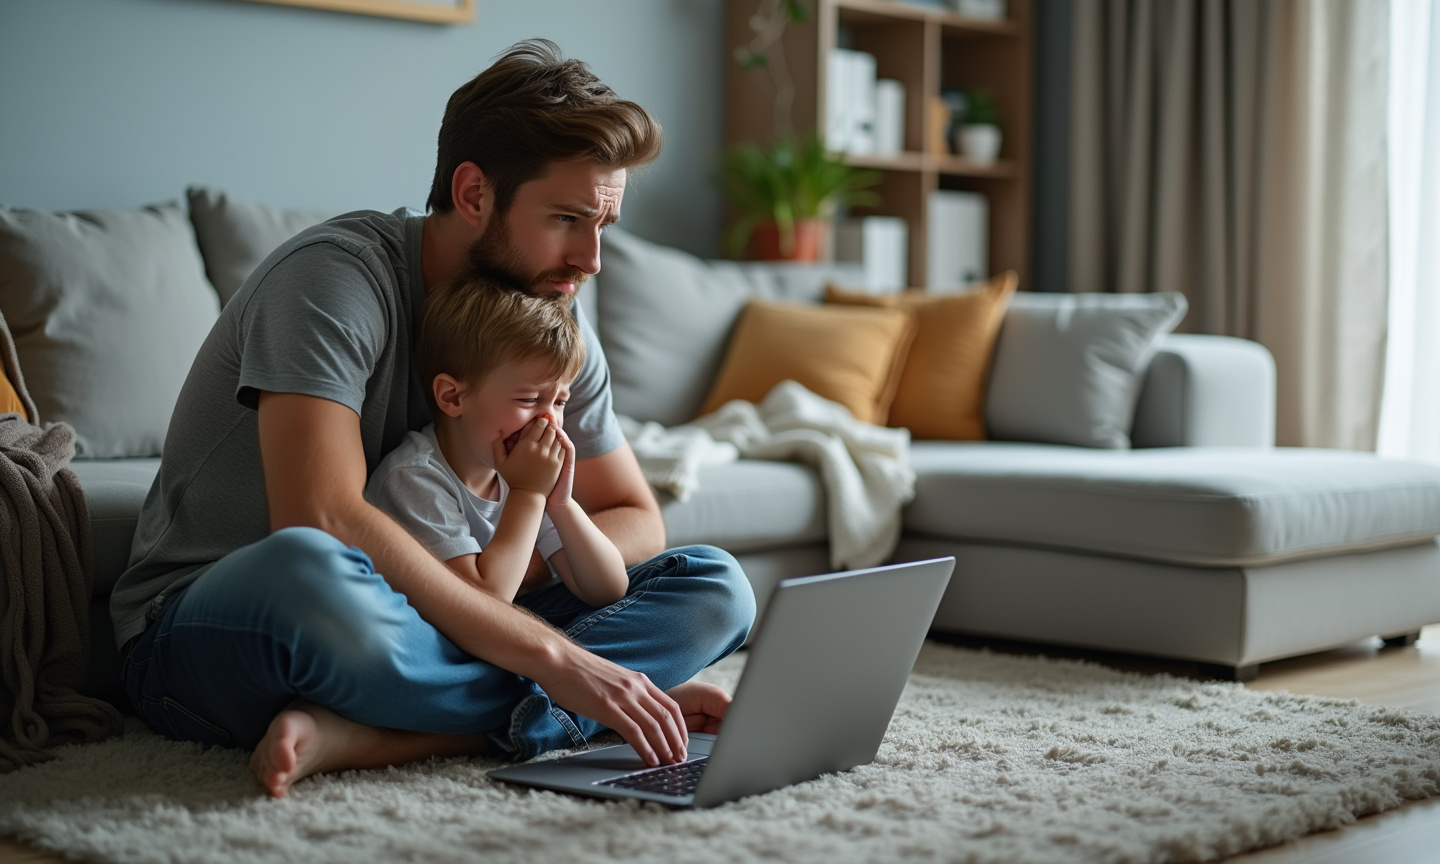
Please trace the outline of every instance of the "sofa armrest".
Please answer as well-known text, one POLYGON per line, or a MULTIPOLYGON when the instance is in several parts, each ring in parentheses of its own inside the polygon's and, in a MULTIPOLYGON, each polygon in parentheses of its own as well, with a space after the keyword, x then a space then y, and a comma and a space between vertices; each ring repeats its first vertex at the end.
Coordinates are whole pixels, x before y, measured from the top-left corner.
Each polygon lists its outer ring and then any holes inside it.
POLYGON ((1133 447, 1208 446, 1271 447, 1275 439, 1276 372, 1273 358, 1266 348, 1249 340, 1222 336, 1175 334, 1162 339, 1144 380, 1137 405, 1131 436, 1133 447))

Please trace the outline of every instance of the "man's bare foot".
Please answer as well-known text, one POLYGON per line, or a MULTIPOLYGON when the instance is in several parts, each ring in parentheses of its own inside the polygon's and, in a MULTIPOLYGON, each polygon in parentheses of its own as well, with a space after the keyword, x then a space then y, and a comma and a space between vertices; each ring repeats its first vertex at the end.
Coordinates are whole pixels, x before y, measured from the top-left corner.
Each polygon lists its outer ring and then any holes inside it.
POLYGON ((283 797, 294 783, 314 773, 351 766, 344 758, 345 754, 373 748, 379 731, 347 720, 327 709, 311 704, 298 702, 275 717, 251 758, 251 770, 272 797, 283 797))
POLYGON ((692 732, 717 733, 731 701, 730 695, 724 690, 716 685, 695 681, 690 681, 670 689, 667 693, 680 707, 685 718, 687 730, 692 732))
POLYGON ((431 757, 482 753, 488 746, 484 735, 446 735, 376 728, 353 722, 325 708, 298 700, 274 718, 251 758, 252 772, 272 797, 284 797, 294 783, 315 773, 396 765, 431 757))

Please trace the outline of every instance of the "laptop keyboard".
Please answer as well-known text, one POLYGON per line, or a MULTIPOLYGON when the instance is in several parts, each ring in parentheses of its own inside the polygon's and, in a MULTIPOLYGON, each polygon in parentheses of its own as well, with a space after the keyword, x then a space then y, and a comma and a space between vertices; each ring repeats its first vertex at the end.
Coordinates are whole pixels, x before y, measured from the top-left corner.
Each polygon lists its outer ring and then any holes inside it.
POLYGON ((598 785, 602 785, 678 797, 693 795, 708 761, 708 757, 702 757, 693 761, 651 769, 600 782, 598 785))

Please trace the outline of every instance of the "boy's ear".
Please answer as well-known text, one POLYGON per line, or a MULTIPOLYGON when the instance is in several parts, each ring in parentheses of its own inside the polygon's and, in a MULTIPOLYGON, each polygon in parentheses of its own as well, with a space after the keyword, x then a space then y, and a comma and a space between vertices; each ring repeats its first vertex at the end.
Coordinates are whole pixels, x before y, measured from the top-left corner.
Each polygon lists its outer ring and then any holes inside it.
POLYGON ((464 392, 464 387, 453 377, 445 373, 439 373, 434 379, 432 384, 434 399, 439 410, 449 417, 456 418, 460 417, 462 413, 460 400, 464 392))

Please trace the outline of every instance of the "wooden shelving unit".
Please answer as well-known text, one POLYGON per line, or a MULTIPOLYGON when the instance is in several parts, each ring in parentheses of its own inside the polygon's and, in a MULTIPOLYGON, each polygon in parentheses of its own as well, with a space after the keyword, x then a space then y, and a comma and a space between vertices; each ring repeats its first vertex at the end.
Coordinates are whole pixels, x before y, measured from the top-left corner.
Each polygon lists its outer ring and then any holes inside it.
MULTIPOLYGON (((990 216, 989 264, 993 273, 1012 268, 1020 273, 1024 288, 1030 258, 1033 101, 1033 0, 1008 0, 1008 19, 1000 21, 973 20, 936 7, 893 0, 811 0, 812 17, 786 27, 782 48, 795 93, 791 113, 797 134, 826 129, 826 74, 831 49, 842 46, 875 54, 878 77, 902 81, 906 93, 905 150, 896 156, 848 156, 847 162, 882 170, 881 205, 856 211, 856 215, 877 214, 903 217, 909 225, 909 280, 912 285, 925 285, 927 200, 937 188, 979 192, 988 197, 990 216), (952 154, 927 150, 935 135, 929 101, 945 89, 966 89, 981 86, 991 89, 1001 112, 1004 141, 998 162, 981 166, 952 154)), ((726 143, 769 143, 776 137, 775 90, 765 71, 747 71, 734 62, 727 65, 726 143)), ((729 0, 727 43, 732 51, 752 38, 749 24, 759 0, 729 0)))

